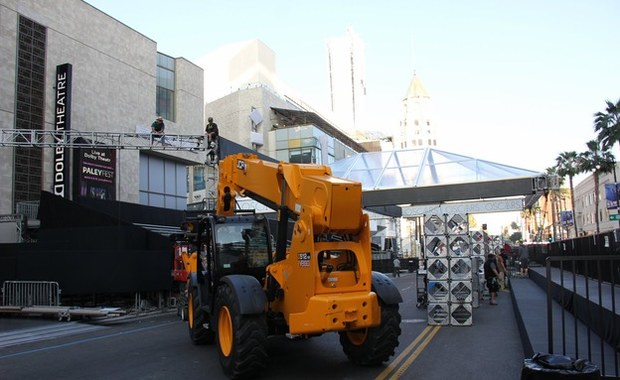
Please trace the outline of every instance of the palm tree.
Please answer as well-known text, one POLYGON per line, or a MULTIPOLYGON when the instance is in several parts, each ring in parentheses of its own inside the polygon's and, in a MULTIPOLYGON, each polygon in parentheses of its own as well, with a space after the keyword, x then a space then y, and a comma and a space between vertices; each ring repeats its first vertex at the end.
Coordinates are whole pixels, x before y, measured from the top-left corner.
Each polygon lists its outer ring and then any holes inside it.
POLYGON ((599 133, 597 138, 600 143, 603 150, 607 150, 617 142, 620 144, 620 99, 615 104, 608 100, 606 103, 606 107, 605 112, 598 112, 594 114, 595 119, 594 124, 594 130, 599 133))
MULTIPOLYGON (((557 188, 551 187, 549 191, 545 191, 545 198, 548 197, 551 202, 551 212, 552 236, 554 241, 558 240, 557 239, 560 222, 559 221, 560 210, 558 201, 561 197, 560 187, 558 186, 557 188)), ((559 177, 557 166, 546 168, 546 172, 549 177, 559 177)))
POLYGON ((588 150, 579 154, 579 172, 592 172, 594 179, 595 201, 595 210, 596 232, 598 234, 600 233, 599 210, 599 195, 600 191, 599 186, 599 174, 606 173, 612 172, 615 166, 615 160, 612 154, 608 151, 602 150, 598 141, 592 140, 586 143, 588 150))
MULTIPOLYGON (((540 228, 539 229, 538 221, 536 217, 540 212, 540 206, 536 205, 533 205, 528 208, 521 209, 521 217, 524 221, 523 232, 524 230, 524 236, 531 236, 534 232, 538 237, 540 228)), ((536 241, 539 240, 535 238, 532 240, 536 241)))
POLYGON ((575 212, 574 190, 573 179, 579 172, 579 164, 578 160, 579 156, 576 151, 566 151, 559 154, 560 155, 556 158, 556 162, 557 174, 562 178, 569 177, 569 181, 571 201, 571 206, 573 214, 573 221, 575 233, 575 237, 578 237, 578 230, 576 217, 575 212))

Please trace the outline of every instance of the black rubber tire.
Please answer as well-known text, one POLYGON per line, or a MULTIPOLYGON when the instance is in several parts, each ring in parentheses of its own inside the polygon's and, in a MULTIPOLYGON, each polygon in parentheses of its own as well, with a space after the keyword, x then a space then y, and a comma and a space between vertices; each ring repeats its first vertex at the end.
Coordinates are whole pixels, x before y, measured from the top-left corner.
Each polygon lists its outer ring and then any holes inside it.
POLYGON ((192 342, 197 345, 208 344, 214 343, 215 339, 215 333, 212 327, 206 328, 204 325, 209 322, 209 315, 201 309, 198 301, 197 290, 193 288, 189 292, 187 302, 187 316, 189 336, 192 342))
POLYGON ((256 377, 261 371, 267 367, 268 358, 267 351, 267 340, 268 330, 264 314, 248 315, 240 315, 238 301, 229 285, 223 284, 218 289, 216 293, 216 304, 214 317, 217 321, 217 334, 218 350, 220 363, 226 375, 233 379, 244 379, 256 377))
POLYGON ((400 325, 401 319, 398 309, 398 304, 394 305, 385 305, 381 302, 381 324, 377 327, 349 332, 345 331, 339 333, 342 347, 349 360, 358 365, 371 366, 379 365, 389 360, 392 355, 394 355, 395 349, 399 344, 399 337, 401 333, 400 325))

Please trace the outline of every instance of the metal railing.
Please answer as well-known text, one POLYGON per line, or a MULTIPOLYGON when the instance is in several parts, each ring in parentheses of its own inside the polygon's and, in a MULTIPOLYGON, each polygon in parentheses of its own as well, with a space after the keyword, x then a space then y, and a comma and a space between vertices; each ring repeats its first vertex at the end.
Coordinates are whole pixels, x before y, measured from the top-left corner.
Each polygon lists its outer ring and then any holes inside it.
POLYGON ((18 202, 16 205, 16 214, 25 215, 29 220, 33 220, 38 219, 38 212, 40 201, 25 201, 23 202, 18 202))
POLYGON ((31 306, 60 306, 60 297, 61 291, 57 282, 37 281, 4 281, 2 288, 2 306, 9 306, 27 307, 31 306))
MULTIPOLYGON (((23 240, 23 235, 26 228, 26 224, 27 218, 22 214, 10 214, 6 215, 0 215, 0 224, 5 223, 12 225, 16 228, 14 229, 15 233, 13 236, 11 232, 7 232, 6 236, 3 235, 3 238, 8 238, 10 242, 21 243, 23 240)), ((13 230, 10 227, 7 231, 13 230)))
POLYGON ((546 258, 547 325, 548 353, 554 353, 554 343, 561 343, 561 355, 576 356, 586 355, 588 360, 600 366, 601 374, 605 375, 612 365, 615 371, 614 379, 619 377, 620 331, 620 317, 616 308, 616 290, 620 257, 596 255, 598 256, 550 256, 546 258), (553 299, 562 305, 559 318, 559 340, 554 335, 554 326, 558 326, 558 318, 553 317, 553 299), (559 270, 552 272, 552 266, 559 270), (611 366, 606 366, 611 362, 611 366))

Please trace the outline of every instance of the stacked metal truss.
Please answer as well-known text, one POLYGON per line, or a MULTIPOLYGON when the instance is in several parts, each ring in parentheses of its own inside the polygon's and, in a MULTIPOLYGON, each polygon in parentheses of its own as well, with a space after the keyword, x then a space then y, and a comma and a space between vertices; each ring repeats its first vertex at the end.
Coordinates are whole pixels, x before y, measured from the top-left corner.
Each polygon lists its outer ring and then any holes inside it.
POLYGON ((485 281, 483 269, 486 253, 488 250, 487 236, 485 232, 472 230, 470 233, 472 248, 472 267, 473 275, 472 279, 473 299, 473 305, 475 308, 479 306, 479 301, 483 296, 488 294, 485 284, 485 281))
POLYGON ((424 220, 426 269, 427 273, 428 325, 454 325, 463 326, 472 324, 472 307, 473 297, 472 278, 471 239, 469 235, 468 220, 467 213, 466 214, 425 215, 424 220))

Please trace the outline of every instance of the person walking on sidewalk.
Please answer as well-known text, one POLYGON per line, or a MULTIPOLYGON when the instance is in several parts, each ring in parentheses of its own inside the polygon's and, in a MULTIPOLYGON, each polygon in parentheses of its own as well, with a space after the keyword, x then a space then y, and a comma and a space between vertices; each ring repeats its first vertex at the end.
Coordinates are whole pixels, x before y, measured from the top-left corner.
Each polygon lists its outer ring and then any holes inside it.
POLYGON ((400 277, 400 271, 401 267, 400 265, 400 261, 397 256, 393 261, 393 276, 396 277, 400 277))
POLYGON ((499 275, 497 263, 494 253, 489 253, 485 262, 483 266, 486 285, 489 291, 490 297, 490 305, 497 305, 497 293, 499 289, 499 284, 498 277, 499 275))
POLYGON ((523 277, 527 277, 528 276, 529 264, 529 255, 528 248, 521 241, 519 248, 520 271, 520 272, 523 277))
POLYGON ((506 265, 504 259, 501 254, 498 254, 499 249, 496 249, 496 258, 498 270, 498 278, 500 287, 500 291, 507 291, 506 288, 506 282, 507 272, 506 265))

